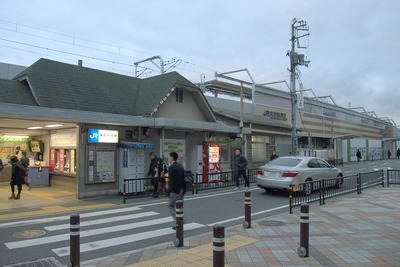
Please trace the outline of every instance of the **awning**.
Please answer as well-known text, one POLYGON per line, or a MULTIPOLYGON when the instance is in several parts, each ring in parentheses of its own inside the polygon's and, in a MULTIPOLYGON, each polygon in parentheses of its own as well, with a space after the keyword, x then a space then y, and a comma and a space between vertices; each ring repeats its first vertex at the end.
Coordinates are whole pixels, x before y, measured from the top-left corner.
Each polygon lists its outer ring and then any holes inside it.
POLYGON ((334 137, 334 139, 338 140, 339 138, 339 140, 352 139, 361 137, 360 135, 350 134, 345 134, 347 135, 343 135, 334 137))
POLYGON ((155 144, 150 143, 134 142, 120 141, 118 145, 120 147, 125 148, 142 149, 153 149, 155 148, 155 144))

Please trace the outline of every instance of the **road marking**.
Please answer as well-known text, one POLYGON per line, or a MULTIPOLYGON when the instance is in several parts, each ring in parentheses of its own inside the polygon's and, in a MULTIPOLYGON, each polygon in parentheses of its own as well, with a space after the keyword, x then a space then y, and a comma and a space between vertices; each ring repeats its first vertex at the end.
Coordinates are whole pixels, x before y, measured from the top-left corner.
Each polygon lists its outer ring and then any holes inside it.
POLYGON ((91 209, 100 208, 105 208, 115 206, 115 204, 107 203, 103 204, 88 205, 80 206, 67 207, 59 206, 54 206, 44 207, 39 210, 33 211, 16 213, 8 214, 4 214, 0 215, 0 219, 10 219, 27 217, 45 215, 57 213, 68 212, 74 212, 91 209))
MULTIPOLYGON (((125 244, 139 241, 152 238, 168 235, 177 233, 177 232, 169 227, 157 230, 153 230, 146 232, 118 237, 114 238, 106 239, 88 243, 80 244, 80 252, 87 252, 91 251, 125 244)), ((70 255, 70 246, 66 247, 52 249, 52 251, 61 257, 70 255)), ((192 230, 204 227, 206 225, 195 223, 184 224, 184 231, 192 230)))
MULTIPOLYGON (((67 216, 62 216, 46 218, 38 219, 13 222, 4 223, 0 224, 0 228, 11 227, 30 225, 35 224, 39 224, 52 222, 56 222, 70 219, 70 215, 65 215, 67 216)), ((85 213, 81 214, 80 217, 83 218, 87 218, 102 215, 107 215, 125 212, 136 211, 141 209, 137 207, 128 207, 130 208, 125 208, 115 209, 100 211, 85 213)))
MULTIPOLYGON (((158 215, 159 213, 151 211, 150 212, 146 212, 128 215, 126 215, 111 217, 94 220, 85 221, 80 223, 80 227, 90 226, 95 225, 106 223, 128 220, 132 219, 143 218, 151 216, 158 215)), ((71 228, 69 222, 68 224, 64 224, 45 227, 44 228, 45 230, 50 231, 55 231, 60 230, 67 229, 71 228)))
MULTIPOLYGON (((211 227, 217 224, 222 224, 238 220, 243 219, 244 219, 244 216, 238 216, 240 217, 232 218, 225 220, 213 223, 207 224, 207 226, 211 226, 211 227)), ((289 205, 282 205, 284 206, 276 207, 271 209, 258 212, 252 213, 251 216, 254 216, 270 212, 281 209, 289 207, 289 205)))
MULTIPOLYGON (((232 191, 233 189, 229 190, 231 191, 215 193, 199 196, 185 198, 184 201, 189 201, 201 199, 214 197, 218 197, 224 195, 235 194, 239 192, 246 192, 241 190, 233 191, 232 191)), ((169 202, 167 201, 161 201, 163 202, 158 202, 146 204, 143 204, 136 206, 142 208, 144 207, 155 206, 162 204, 166 204, 169 202)), ((249 189, 249 191, 261 190, 261 188, 251 188, 253 189, 249 189)))
POLYGON ((344 173, 350 173, 355 171, 352 170, 348 170, 350 171, 344 171, 344 173))
MULTIPOLYGON (((150 226, 166 223, 172 222, 173 221, 172 217, 166 217, 162 218, 134 223, 125 224, 114 226, 83 231, 80 232, 80 237, 87 237, 116 232, 134 229, 150 226)), ((33 246, 46 244, 69 240, 71 235, 69 234, 61 234, 53 236, 39 238, 27 240, 10 242, 4 244, 10 249, 14 249, 33 246)), ((125 238, 124 236, 120 238, 125 238)), ((185 227, 186 230, 186 224, 185 227)))

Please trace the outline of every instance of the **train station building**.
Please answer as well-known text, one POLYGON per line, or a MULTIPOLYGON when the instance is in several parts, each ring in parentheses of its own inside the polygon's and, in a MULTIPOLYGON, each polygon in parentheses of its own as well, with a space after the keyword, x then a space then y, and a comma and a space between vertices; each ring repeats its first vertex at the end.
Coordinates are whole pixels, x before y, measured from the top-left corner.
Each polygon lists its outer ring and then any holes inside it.
MULTIPOLYGON (((123 193, 123 178, 143 178, 147 176, 149 165, 149 152, 154 152, 167 161, 169 152, 176 151, 180 156, 179 161, 193 173, 229 171, 234 168, 234 149, 241 148, 248 159, 250 167, 257 167, 266 163, 274 149, 281 155, 288 155, 291 145, 291 102, 290 93, 270 87, 253 84, 241 86, 216 79, 195 85, 177 72, 173 72, 142 79, 85 67, 81 61, 75 65, 45 59, 41 59, 28 67, 0 64, 0 157, 5 164, 11 155, 27 151, 30 158, 30 175, 34 185, 56 186, 75 190, 77 198, 82 198, 123 193), (229 99, 221 97, 228 94, 229 99)), ((341 159, 346 162, 355 160, 354 148, 361 148, 367 160, 381 158, 387 149, 397 150, 397 127, 391 122, 369 114, 306 97, 304 101, 304 108, 296 111, 298 132, 297 143, 300 154, 320 156, 329 160, 341 159)), ((0 182, 9 181, 11 169, 7 165, 0 175, 0 182)), ((147 185, 143 184, 135 190, 144 190, 147 185)))

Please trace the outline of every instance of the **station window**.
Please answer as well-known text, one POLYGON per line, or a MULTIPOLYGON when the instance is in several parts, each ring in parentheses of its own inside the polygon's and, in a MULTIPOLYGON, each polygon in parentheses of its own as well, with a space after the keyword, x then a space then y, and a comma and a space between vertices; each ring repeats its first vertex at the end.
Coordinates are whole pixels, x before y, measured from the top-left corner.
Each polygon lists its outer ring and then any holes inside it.
POLYGON ((175 91, 176 95, 176 102, 183 103, 183 91, 181 90, 177 90, 175 91))
POLYGON ((262 162, 266 161, 266 148, 267 138, 263 136, 252 136, 252 144, 251 142, 252 148, 252 161, 255 162, 262 162))

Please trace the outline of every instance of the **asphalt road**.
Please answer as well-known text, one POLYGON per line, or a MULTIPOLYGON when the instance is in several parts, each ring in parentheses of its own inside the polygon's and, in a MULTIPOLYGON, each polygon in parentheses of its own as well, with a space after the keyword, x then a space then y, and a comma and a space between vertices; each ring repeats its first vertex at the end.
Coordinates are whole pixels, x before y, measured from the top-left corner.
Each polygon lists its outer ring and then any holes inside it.
MULTIPOLYGON (((167 206, 167 198, 162 198, 142 200, 139 204, 134 200, 128 200, 128 204, 122 204, 112 208, 99 209, 80 213, 81 222, 80 226, 81 246, 81 262, 168 242, 175 240, 175 231, 170 228, 174 224, 169 216, 167 206)), ((0 220, 0 266, 8 265, 41 259, 49 257, 53 257, 66 266, 69 262, 69 219, 70 213, 51 216, 33 217, 14 220, 0 220)), ((185 227, 185 237, 211 232, 214 224, 221 224, 227 227, 244 223, 244 190, 233 191, 231 187, 225 190, 213 191, 204 191, 197 195, 188 195, 185 199, 184 209, 185 227)), ((288 194, 283 192, 275 192, 268 195, 264 190, 257 188, 253 184, 251 189, 252 197, 252 220, 260 219, 278 212, 288 212, 288 194)), ((400 169, 400 160, 365 162, 347 164, 341 168, 345 177, 361 173, 385 169, 400 169)))

